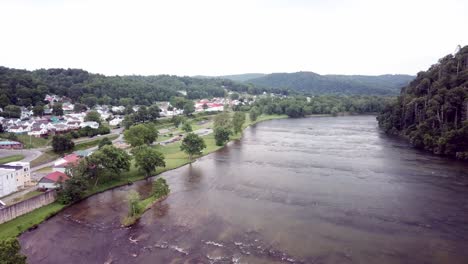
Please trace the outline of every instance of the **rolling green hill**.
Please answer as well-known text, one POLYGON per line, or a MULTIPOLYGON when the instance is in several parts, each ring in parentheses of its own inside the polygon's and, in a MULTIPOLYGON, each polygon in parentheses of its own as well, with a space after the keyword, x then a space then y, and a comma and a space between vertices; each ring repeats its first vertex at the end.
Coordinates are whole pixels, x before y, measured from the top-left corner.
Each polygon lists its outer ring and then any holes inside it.
POLYGON ((353 75, 321 75, 311 72, 297 72, 293 73, 275 73, 256 78, 250 79, 244 82, 253 84, 257 86, 275 88, 286 88, 314 95, 325 94, 362 95, 397 95, 402 87, 408 84, 415 77, 408 75, 383 75, 375 76, 353 75))

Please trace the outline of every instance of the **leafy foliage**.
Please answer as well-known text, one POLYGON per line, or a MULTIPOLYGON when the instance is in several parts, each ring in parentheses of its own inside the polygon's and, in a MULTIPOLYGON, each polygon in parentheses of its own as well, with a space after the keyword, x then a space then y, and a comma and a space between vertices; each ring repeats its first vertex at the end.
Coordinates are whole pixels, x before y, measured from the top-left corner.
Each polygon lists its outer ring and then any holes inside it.
POLYGON ((21 247, 20 243, 19 242, 16 238, 8 238, 10 239, 0 240, 0 264, 26 264, 26 256, 25 256, 20 253, 21 247))
POLYGON ((245 122, 245 113, 243 112, 235 112, 232 119, 232 122, 234 133, 239 133, 242 131, 242 127, 245 122))
POLYGON ((185 152, 189 155, 189 159, 191 162, 194 155, 199 155, 201 154, 203 149, 207 147, 203 139, 199 136, 193 133, 190 133, 184 137, 181 144, 180 149, 185 152))
POLYGON ((140 124, 132 126, 124 132, 124 137, 127 142, 133 147, 134 147, 146 144, 149 145, 153 143, 157 138, 158 136, 158 132, 152 124, 140 124))
POLYGON ((184 124, 182 126, 182 130, 187 133, 192 132, 193 130, 191 124, 188 122, 184 122, 184 124))
POLYGON ((147 146, 143 145, 137 147, 132 150, 132 154, 134 155, 135 160, 135 164, 139 169, 145 173, 146 177, 150 177, 152 173, 156 171, 156 167, 165 167, 165 163, 163 154, 155 149, 147 146))
POLYGON ((167 75, 149 76, 106 76, 98 74, 94 74, 78 69, 43 69, 32 71, 20 70, 0 67, 0 108, 9 105, 30 106, 42 101, 46 94, 55 94, 68 97, 75 102, 80 102, 89 107, 99 104, 106 104, 130 106, 135 105, 150 105, 156 101, 168 101, 172 97, 180 96, 179 91, 186 91, 188 99, 192 99, 216 97, 224 97, 225 90, 248 91, 249 85, 235 82, 227 79, 211 78, 202 78, 180 77, 167 75))
POLYGON ((298 72, 294 73, 274 73, 245 81, 261 87, 280 88, 287 88, 308 94, 315 95, 333 94, 338 95, 396 95, 399 89, 410 82, 415 76, 403 75, 382 75, 378 76, 344 75, 321 75, 311 72, 298 72))
POLYGON ((436 64, 432 65, 427 71, 418 73, 417 78, 407 86, 403 88, 400 96, 383 110, 378 117, 379 125, 388 133, 405 135, 415 147, 426 149, 436 154, 453 156, 462 159, 468 159, 468 46, 464 46, 456 55, 447 55, 436 64))
POLYGON ((158 199, 162 197, 166 196, 170 193, 170 189, 165 179, 161 177, 161 178, 156 179, 153 183, 152 189, 153 195, 154 196, 158 199))
POLYGON ((98 123, 101 124, 101 118, 100 114, 96 111, 89 111, 86 115, 84 119, 84 121, 93 121, 98 123))
POLYGON ((101 139, 98 145, 98 149, 101 149, 103 146, 108 145, 112 145, 112 141, 107 137, 105 137, 101 139))
POLYGON ((62 153, 66 151, 71 150, 74 148, 74 142, 68 137, 60 135, 55 135, 53 138, 52 143, 52 147, 54 152, 57 153, 62 153))
POLYGON ((68 180, 64 182, 62 187, 58 192, 58 201, 63 204, 68 204, 73 203, 79 201, 83 198, 86 191, 88 187, 88 183, 86 179, 81 176, 75 175, 68 180))

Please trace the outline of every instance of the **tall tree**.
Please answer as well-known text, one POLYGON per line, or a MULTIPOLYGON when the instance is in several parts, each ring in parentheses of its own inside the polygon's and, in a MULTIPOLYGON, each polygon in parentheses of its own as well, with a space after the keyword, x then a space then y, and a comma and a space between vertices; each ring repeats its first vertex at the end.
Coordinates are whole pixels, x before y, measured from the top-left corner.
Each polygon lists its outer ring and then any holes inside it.
POLYGON ((128 171, 130 168, 130 164, 131 158, 128 153, 124 150, 119 149, 111 145, 107 145, 96 151, 90 156, 88 158, 88 162, 90 166, 95 168, 98 171, 95 173, 96 177, 95 185, 97 185, 99 177, 104 174, 109 174, 115 176, 119 175, 124 171, 128 171))
POLYGON ((150 145, 156 140, 158 136, 158 132, 154 126, 150 124, 140 124, 132 126, 124 132, 124 139, 133 147, 139 146, 145 144, 150 145))
POLYGON ((147 146, 143 145, 137 147, 132 150, 132 154, 134 155, 135 160, 135 164, 137 168, 144 172, 146 177, 150 177, 155 172, 157 167, 165 167, 165 163, 163 154, 155 149, 147 146))
POLYGON ((243 112, 235 112, 233 118, 232 122, 234 131, 235 134, 239 133, 242 131, 242 127, 245 122, 245 113, 243 112))
POLYGON ((74 143, 70 138, 62 135, 55 135, 52 140, 52 147, 54 152, 57 153, 62 153, 73 149, 75 144, 74 143))
POLYGON ((84 121, 93 121, 98 123, 101 124, 101 115, 96 111, 89 111, 86 115, 84 119, 84 121))
POLYGON ((55 103, 52 108, 52 114, 56 116, 62 116, 64 113, 62 106, 62 104, 60 103, 55 103))
POLYGON ((181 144, 180 149, 189 155, 189 159, 191 163, 193 159, 194 154, 195 155, 200 155, 202 154, 202 150, 206 148, 206 145, 203 139, 199 136, 193 133, 190 133, 184 137, 181 144))

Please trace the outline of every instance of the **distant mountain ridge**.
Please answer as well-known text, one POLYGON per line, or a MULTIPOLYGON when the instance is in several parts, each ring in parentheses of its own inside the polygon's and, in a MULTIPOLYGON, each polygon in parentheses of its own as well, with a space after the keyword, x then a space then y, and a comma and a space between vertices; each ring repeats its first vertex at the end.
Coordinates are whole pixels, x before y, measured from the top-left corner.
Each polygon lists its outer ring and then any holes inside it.
POLYGON ((389 74, 376 76, 356 75, 322 75, 312 72, 301 71, 293 73, 283 73, 261 74, 256 73, 219 76, 217 78, 229 79, 246 83, 250 83, 259 87, 280 88, 288 88, 297 91, 313 95, 326 94, 359 95, 398 95, 401 88, 409 84, 416 76, 400 74, 393 75, 389 74))

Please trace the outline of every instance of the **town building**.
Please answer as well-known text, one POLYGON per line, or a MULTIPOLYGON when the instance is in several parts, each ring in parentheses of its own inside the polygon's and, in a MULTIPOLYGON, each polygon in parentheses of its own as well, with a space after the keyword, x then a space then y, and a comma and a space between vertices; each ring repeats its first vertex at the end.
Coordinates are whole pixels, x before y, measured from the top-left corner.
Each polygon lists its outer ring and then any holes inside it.
POLYGON ((40 188, 47 189, 54 189, 64 182, 70 178, 66 175, 67 174, 60 172, 57 171, 50 173, 43 177, 42 177, 38 183, 38 187, 40 188))

